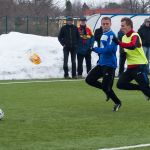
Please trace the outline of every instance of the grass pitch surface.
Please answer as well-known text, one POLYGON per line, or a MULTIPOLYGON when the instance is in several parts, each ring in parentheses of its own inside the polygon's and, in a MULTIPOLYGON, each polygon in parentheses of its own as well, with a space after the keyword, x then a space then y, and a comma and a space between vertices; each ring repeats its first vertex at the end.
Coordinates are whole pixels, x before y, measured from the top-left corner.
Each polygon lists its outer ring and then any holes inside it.
MULTIPOLYGON (((122 101, 122 106, 118 112, 112 112, 113 105, 112 101, 106 102, 105 99, 105 94, 100 90, 90 87, 83 81, 65 82, 52 82, 20 84, 14 84, 0 85, 0 108, 4 109, 5 115, 4 119, 0 121, 0 150, 96 150, 101 148, 116 147, 150 143, 150 102, 146 101, 145 98, 141 92, 133 91, 122 91, 114 87, 115 92, 122 101)), ((142 149, 150 149, 148 147, 142 149)))

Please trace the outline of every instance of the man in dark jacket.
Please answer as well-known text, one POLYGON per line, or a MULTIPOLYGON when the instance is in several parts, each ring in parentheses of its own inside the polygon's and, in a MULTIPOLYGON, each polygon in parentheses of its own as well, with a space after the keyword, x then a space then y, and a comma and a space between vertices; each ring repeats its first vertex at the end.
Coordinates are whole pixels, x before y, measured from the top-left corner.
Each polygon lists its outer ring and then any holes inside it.
POLYGON ((100 40, 103 33, 103 30, 101 25, 99 29, 98 27, 95 31, 94 35, 94 39, 97 43, 97 46, 100 47, 100 40))
POLYGON ((145 18, 144 24, 139 28, 138 32, 140 36, 142 41, 142 45, 146 56, 148 61, 147 69, 147 73, 150 73, 150 20, 148 17, 146 20, 145 18))
POLYGON ((79 34, 77 27, 74 25, 73 24, 73 18, 71 16, 67 16, 69 17, 66 17, 66 25, 65 25, 62 27, 58 36, 58 39, 62 46, 63 46, 64 60, 63 68, 64 70, 64 77, 67 79, 71 77, 69 77, 68 68, 68 61, 69 53, 71 54, 72 70, 72 78, 76 79, 77 78, 76 75, 76 50, 78 45, 79 37, 80 37, 79 34))
MULTIPOLYGON (((101 25, 100 27, 95 30, 94 35, 94 41, 96 41, 97 45, 97 47, 100 47, 100 43, 101 37, 103 33, 103 30, 101 25)), ((98 54, 98 55, 100 59, 100 54, 98 54)))
MULTIPOLYGON (((118 75, 120 76, 124 71, 126 58, 126 53, 125 53, 123 48, 119 46, 119 57, 120 55, 119 62, 119 71, 118 75)), ((118 33, 118 37, 119 41, 122 41, 122 36, 123 38, 124 34, 121 30, 121 28, 118 33)))

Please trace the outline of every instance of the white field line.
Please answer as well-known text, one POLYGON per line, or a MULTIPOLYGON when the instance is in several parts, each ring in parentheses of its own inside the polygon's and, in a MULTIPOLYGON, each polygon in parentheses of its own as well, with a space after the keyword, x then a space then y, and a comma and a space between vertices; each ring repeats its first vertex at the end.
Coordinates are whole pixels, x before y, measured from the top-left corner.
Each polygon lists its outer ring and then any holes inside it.
MULTIPOLYGON (((12 81, 4 82, 0 82, 0 85, 4 85, 17 84, 24 84, 37 83, 47 83, 60 82, 73 82, 85 80, 86 79, 72 79, 74 80, 70 79, 67 80, 65 79, 60 80, 62 79, 58 80, 49 80, 43 81, 45 80, 40 80, 26 81, 12 81)), ((115 77, 115 79, 118 79, 118 77, 115 77)), ((101 78, 100 80, 102 80, 101 78)))
POLYGON ((59 82, 72 82, 81 81, 85 79, 75 79, 73 80, 69 79, 71 80, 67 80, 63 79, 65 80, 52 80, 48 81, 47 79, 47 81, 41 80, 27 81, 12 81, 4 82, 0 82, 0 85, 4 85, 15 84, 24 84, 37 83, 46 83, 59 82))
POLYGON ((150 147, 150 144, 141 144, 137 145, 128 146, 120 147, 112 148, 108 148, 98 149, 99 150, 122 150, 131 149, 145 147, 150 147))

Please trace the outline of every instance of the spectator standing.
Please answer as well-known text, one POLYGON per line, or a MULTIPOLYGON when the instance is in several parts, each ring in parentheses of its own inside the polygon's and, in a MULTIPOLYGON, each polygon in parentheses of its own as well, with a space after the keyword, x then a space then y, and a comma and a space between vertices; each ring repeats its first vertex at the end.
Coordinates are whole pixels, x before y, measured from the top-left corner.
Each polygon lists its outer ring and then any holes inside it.
MULTIPOLYGON (((124 50, 120 45, 119 48, 119 77, 121 73, 122 74, 123 73, 125 69, 123 68, 125 68, 126 54, 124 51, 124 50)), ((118 33, 118 37, 119 41, 122 41, 122 36, 123 38, 124 34, 121 30, 121 28, 118 33)))
MULTIPOLYGON (((98 42, 97 43, 97 47, 100 47, 100 40, 103 33, 103 30, 101 25, 100 27, 95 30, 94 37, 94 41, 98 42)), ((98 55, 100 59, 100 52, 98 55)))
POLYGON ((103 33, 103 30, 101 25, 100 27, 96 29, 94 35, 94 39, 97 43, 97 47, 100 47, 100 40, 103 33))
POLYGON ((75 79, 77 78, 76 73, 76 52, 78 44, 79 38, 80 37, 79 34, 77 27, 74 25, 73 24, 73 18, 71 16, 67 16, 66 19, 66 25, 63 26, 60 30, 58 37, 58 39, 60 43, 63 47, 64 61, 63 65, 64 73, 64 78, 68 79, 70 78, 69 75, 68 70, 69 72, 68 67, 68 61, 69 53, 71 54, 72 70, 72 78, 75 79))
POLYGON ((86 68, 87 74, 91 69, 91 50, 93 46, 94 40, 93 34, 91 30, 86 24, 86 17, 82 16, 81 18, 80 16, 80 24, 78 28, 79 33, 80 35, 80 39, 78 45, 77 54, 78 68, 77 67, 78 74, 78 78, 82 78, 83 68, 83 60, 85 59, 86 64, 86 68))
POLYGON ((146 18, 144 22, 142 26, 141 24, 141 26, 138 31, 138 32, 140 36, 142 41, 142 45, 147 59, 148 61, 147 69, 147 73, 149 73, 150 75, 150 18, 147 18, 147 20, 146 18))

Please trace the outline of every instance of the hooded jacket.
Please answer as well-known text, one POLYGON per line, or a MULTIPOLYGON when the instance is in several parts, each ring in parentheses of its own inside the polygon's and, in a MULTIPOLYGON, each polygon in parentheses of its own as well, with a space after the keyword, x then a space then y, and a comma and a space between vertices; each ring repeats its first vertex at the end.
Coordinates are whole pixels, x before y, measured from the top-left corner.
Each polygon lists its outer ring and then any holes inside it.
POLYGON ((149 47, 150 47, 150 26, 148 27, 144 24, 139 28, 138 32, 141 38, 142 42, 142 46, 149 47))

